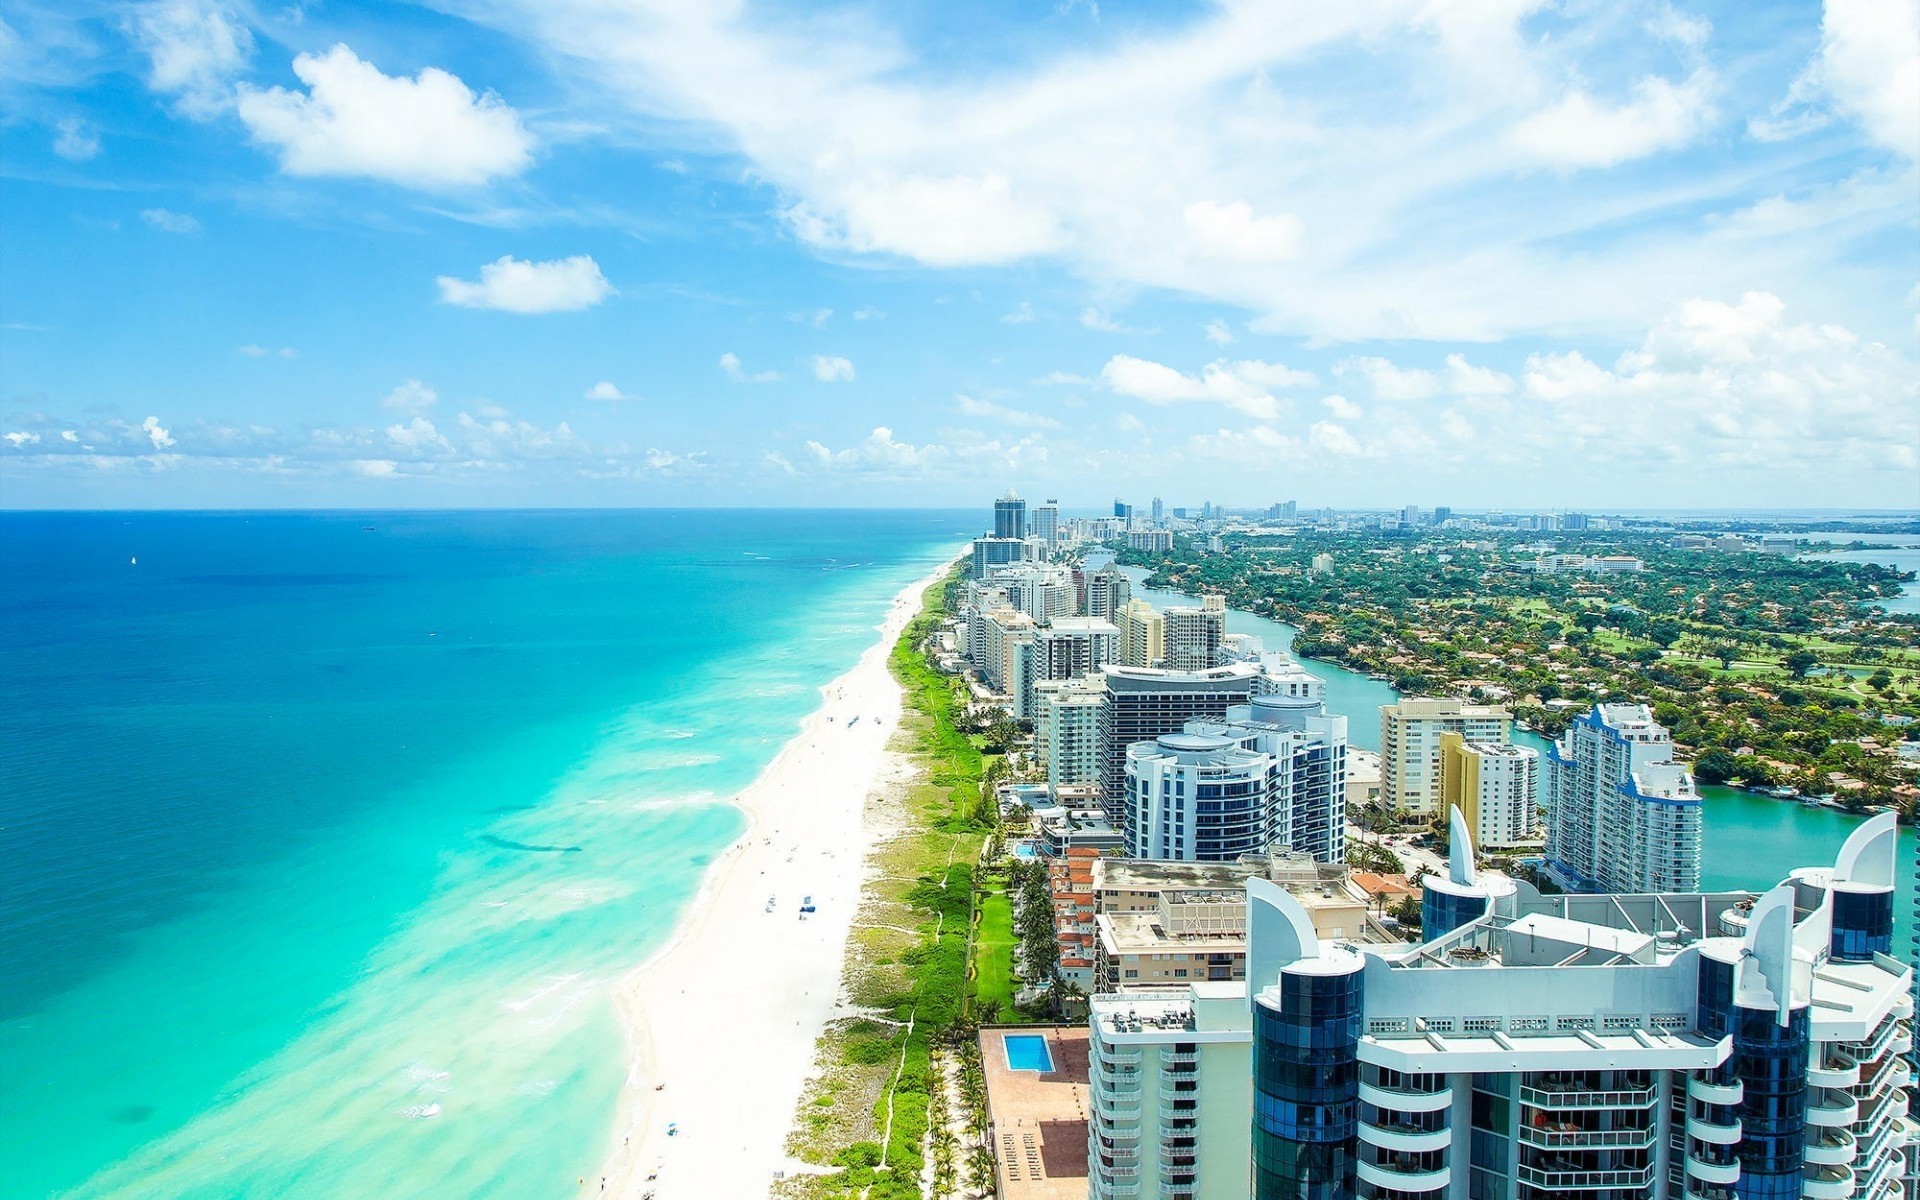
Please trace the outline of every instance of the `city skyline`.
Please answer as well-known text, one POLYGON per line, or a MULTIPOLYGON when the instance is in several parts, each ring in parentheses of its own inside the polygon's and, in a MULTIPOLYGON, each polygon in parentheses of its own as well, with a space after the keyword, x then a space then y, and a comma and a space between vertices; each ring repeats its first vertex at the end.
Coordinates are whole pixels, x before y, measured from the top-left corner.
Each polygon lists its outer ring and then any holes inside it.
POLYGON ((1920 14, 1909 0, 1828 0, 1827 4, 1385 5, 1341 11, 1244 4, 831 8, 498 0, 458 16, 431 7, 257 7, 234 0, 157 0, 142 4, 16 2, 0 22, 5 300, 0 306, 0 503, 10 507, 970 505, 987 476, 1029 498, 1134 493, 1341 506, 1415 497, 1462 507, 1913 507, 1920 460, 1920 256, 1913 237, 1920 142, 1920 14))

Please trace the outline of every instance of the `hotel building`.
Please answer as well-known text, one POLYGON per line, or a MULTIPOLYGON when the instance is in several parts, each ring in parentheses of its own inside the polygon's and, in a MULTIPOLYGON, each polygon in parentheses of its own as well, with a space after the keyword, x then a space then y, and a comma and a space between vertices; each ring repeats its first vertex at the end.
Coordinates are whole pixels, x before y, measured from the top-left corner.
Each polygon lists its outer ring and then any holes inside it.
POLYGON ((1188 672, 1110 664, 1103 669, 1105 696, 1099 717, 1102 802, 1112 820, 1122 823, 1126 814, 1126 751, 1130 745, 1184 732, 1186 721, 1200 717, 1222 717, 1230 707, 1251 701, 1262 667, 1249 663, 1236 663, 1207 670, 1188 672))
POLYGON ((1400 812, 1422 814, 1435 812, 1440 802, 1440 735, 1453 732, 1478 745, 1509 745, 1511 712, 1498 705, 1476 705, 1457 699, 1415 697, 1381 707, 1382 801, 1387 808, 1400 812))
POLYGON ((1902 1200, 1903 1156, 1920 1131, 1909 1117, 1913 966, 1890 955, 1897 828, 1890 813, 1859 825, 1830 867, 1800 869, 1765 894, 1542 895, 1523 882, 1478 880, 1463 823, 1455 821, 1451 916, 1467 918, 1416 946, 1364 947, 1320 937, 1306 908, 1273 882, 1249 880, 1247 979, 1093 998, 1091 1009, 1090 1196, 1321 1200, 1902 1200))
POLYGON ((1574 722, 1549 754, 1545 794, 1547 868, 1568 891, 1691 891, 1699 885, 1703 820, 1699 796, 1686 766, 1673 761, 1671 737, 1640 704, 1600 704, 1574 722))
POLYGON ((1440 737, 1441 807, 1463 813, 1475 845, 1485 848, 1507 848, 1532 842, 1538 821, 1539 753, 1533 749, 1509 745, 1473 743, 1456 733, 1443 733, 1440 737))

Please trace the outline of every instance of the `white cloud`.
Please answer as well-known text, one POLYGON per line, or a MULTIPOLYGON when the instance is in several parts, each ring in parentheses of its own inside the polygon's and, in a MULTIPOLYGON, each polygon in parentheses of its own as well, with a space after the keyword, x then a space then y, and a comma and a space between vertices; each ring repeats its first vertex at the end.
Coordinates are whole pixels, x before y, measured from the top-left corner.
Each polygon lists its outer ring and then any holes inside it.
POLYGON ((1138 432, 1144 429, 1144 424, 1134 413, 1122 412, 1115 419, 1115 426, 1123 432, 1138 432))
POLYGON ((625 393, 611 381, 600 381, 587 390, 584 397, 589 400, 614 403, 641 400, 639 395, 625 393))
POLYGON ((283 173, 300 176, 363 176, 412 187, 434 189, 476 186, 523 171, 530 163, 534 142, 513 109, 492 92, 477 96, 459 77, 428 67, 412 79, 385 75, 341 44, 322 55, 301 54, 295 58, 292 69, 309 90, 239 88, 238 113, 256 142, 276 148, 283 173))
POLYGON ((1839 108, 1856 120, 1876 143, 1911 160, 1920 160, 1920 4, 1910 0, 1826 0, 1822 29, 1823 36, 1818 78, 1839 108))
POLYGON ((156 207, 143 210, 140 215, 143 221, 155 229, 174 234, 190 234, 199 232, 201 227, 198 221, 190 215, 156 207))
POLYGON ((1447 356, 1444 386, 1447 391, 1462 396, 1492 396, 1508 394, 1514 390, 1515 383, 1511 376, 1495 370, 1471 365, 1462 354, 1455 353, 1447 356))
POLYGON ((1215 319, 1207 322, 1204 328, 1205 337, 1211 343, 1217 345, 1227 345, 1235 341, 1235 336, 1231 328, 1225 320, 1215 319))
POLYGON ((852 312, 852 319, 858 322, 862 322, 885 319, 885 313, 877 308, 869 307, 863 307, 852 312))
POLYGON ((800 239, 823 247, 910 257, 935 266, 988 265, 1016 260, 1052 248, 1060 235, 1052 215, 1015 198, 1007 177, 993 172, 980 176, 897 176, 884 172, 841 181, 826 205, 795 204, 784 213, 800 239))
POLYGON ((1714 82, 1711 72, 1700 70, 1679 85, 1661 76, 1644 77, 1635 84, 1630 102, 1607 106, 1579 87, 1571 88, 1559 102, 1529 117, 1514 128, 1512 136, 1516 146, 1535 159, 1552 166, 1570 168, 1607 167, 1687 145, 1715 119, 1712 97, 1714 82))
POLYGON ((77 162, 90 160, 99 153, 101 144, 98 136, 86 122, 77 118, 67 118, 58 121, 55 127, 56 133, 52 146, 54 153, 64 159, 77 162))
POLYGON ((1036 316, 1029 302, 1020 301, 1014 309, 1002 315, 1000 321, 1005 324, 1023 324, 1032 322, 1036 316))
POLYGON ((777 371, 769 370, 753 373, 745 371, 741 359, 732 352, 724 352, 719 359, 719 367, 731 379, 737 382, 764 383, 778 381, 781 377, 777 371))
POLYGON ((1184 209, 1185 229, 1197 253, 1206 258, 1256 262, 1284 261, 1297 256, 1303 231, 1301 222, 1290 214, 1262 217, 1255 216, 1251 206, 1242 200, 1223 205, 1212 201, 1199 201, 1184 209))
POLYGON ((1045 386, 1090 386, 1096 381, 1088 377, 1073 373, 1060 371, 1053 371, 1039 377, 1034 381, 1036 385, 1045 386))
POLYGON ((817 355, 812 358, 812 371, 816 379, 823 382, 850 382, 856 378, 854 366, 848 358, 837 356, 817 355))
POLYGON ((230 106, 233 80, 246 68, 254 45, 251 32, 236 6, 215 0, 153 0, 137 9, 130 22, 132 37, 149 59, 148 84, 153 90, 174 96, 181 113, 206 120, 230 106))
POLYGON ((1376 399, 1387 401, 1409 401, 1427 398, 1439 390, 1439 382, 1432 373, 1423 369, 1402 368, 1383 358, 1372 356, 1361 356, 1346 360, 1336 366, 1335 373, 1344 378, 1356 378, 1365 382, 1376 399))
POLYGON ((644 466, 649 470, 656 471, 683 470, 699 469, 705 466, 704 453, 698 452, 689 454, 676 452, 655 448, 648 448, 643 455, 644 466))
POLYGON ((413 452, 452 451, 451 443, 440 433, 432 422, 424 417, 416 416, 407 424, 395 424, 388 427, 386 433, 388 440, 400 447, 413 452))
POLYGON ((157 417, 150 415, 143 420, 141 427, 155 452, 175 446, 175 440, 167 429, 161 425, 157 417))
POLYGON ((236 353, 242 356, 252 358, 264 358, 275 357, 283 359, 292 359, 298 356, 297 348, 290 347, 283 347, 276 349, 255 344, 246 344, 236 348, 236 353))
POLYGON ((1311 448, 1339 457, 1361 457, 1365 452, 1358 440, 1344 426, 1328 421, 1314 422, 1309 431, 1308 443, 1311 448))
POLYGON ((962 394, 955 397, 957 410, 964 415, 991 420, 1013 427, 1028 428, 1058 429, 1062 425, 1058 420, 1040 413, 1015 409, 990 401, 979 399, 962 394))
POLYGON ((912 472, 944 454, 944 446, 930 445, 917 447, 910 443, 896 440, 890 427, 875 427, 865 440, 845 449, 836 451, 815 440, 808 440, 805 445, 814 463, 823 467, 848 469, 881 470, 891 472, 912 472))
POLYGON ((1079 317, 1079 324, 1083 327, 1094 331, 1108 333, 1124 332, 1123 326, 1098 309, 1089 307, 1083 309, 1079 317))
POLYGON ((577 311, 593 307, 615 291, 593 259, 586 255, 580 255, 541 263, 504 257, 482 266, 478 282, 443 275, 437 279, 442 302, 464 307, 490 309, 525 314, 577 311))
POLYGON ((406 413, 420 413, 432 407, 438 400, 437 391, 417 379, 408 379, 396 387, 382 399, 382 405, 391 410, 406 413))
POLYGON ((39 443, 41 439, 38 433, 26 431, 12 431, 0 436, 17 448, 27 445, 39 443))
POLYGON ((1272 394, 1273 390, 1307 386, 1317 382, 1313 374, 1255 360, 1230 361, 1222 359, 1205 365, 1197 379, 1160 363, 1123 354, 1113 356, 1102 369, 1101 380, 1112 392, 1158 405, 1185 402, 1210 402, 1222 404, 1259 419, 1272 419, 1280 413, 1283 403, 1272 394))
POLYGON ((1362 408, 1345 397, 1337 394, 1331 394, 1322 398, 1321 402, 1335 419, 1343 421, 1354 421, 1362 419, 1364 412, 1362 408))
POLYGON ((834 310, 830 308, 822 308, 813 310, 804 310, 788 314, 787 319, 791 322, 808 325, 815 329, 822 329, 827 325, 834 314, 834 310))

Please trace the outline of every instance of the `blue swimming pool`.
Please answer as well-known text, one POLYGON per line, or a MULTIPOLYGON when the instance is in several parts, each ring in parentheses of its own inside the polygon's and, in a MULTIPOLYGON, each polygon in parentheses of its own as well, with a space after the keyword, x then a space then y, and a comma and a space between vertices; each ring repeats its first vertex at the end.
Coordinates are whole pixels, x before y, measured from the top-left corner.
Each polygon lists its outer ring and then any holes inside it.
POLYGON ((1008 1034, 1003 1039, 1009 1070, 1029 1070, 1041 1073, 1052 1073, 1053 1067, 1049 1048, 1044 1035, 1008 1034))

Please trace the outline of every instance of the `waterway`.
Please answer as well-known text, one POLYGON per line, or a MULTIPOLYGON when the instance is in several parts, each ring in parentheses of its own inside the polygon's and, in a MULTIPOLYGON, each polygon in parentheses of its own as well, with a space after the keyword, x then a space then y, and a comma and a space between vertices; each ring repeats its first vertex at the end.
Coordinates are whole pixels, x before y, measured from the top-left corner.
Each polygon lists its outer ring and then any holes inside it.
MULTIPOLYGON (((1794 867, 1828 865, 1860 818, 1840 811, 1773 799, 1723 786, 1700 787, 1706 811, 1701 885, 1708 890, 1762 890, 1783 879, 1794 867)), ((1301 658, 1302 666, 1324 682, 1327 711, 1348 717, 1349 745, 1377 752, 1380 746, 1379 708, 1396 702, 1400 694, 1391 684, 1322 660, 1301 658)), ((1913 943, 1915 832, 1911 826, 1902 829, 1901 881, 1895 909, 1897 953, 1909 953, 1913 943)), ((1269 649, 1291 650, 1296 627, 1232 608, 1227 616, 1227 632, 1258 636, 1269 649)), ((1123 567, 1134 581, 1133 596, 1159 608, 1196 603, 1192 595, 1143 586, 1144 569, 1123 567)), ((1547 752, 1548 740, 1527 730, 1515 729, 1514 742, 1547 752)))
MULTIPOLYGON (((1920 572, 1920 538, 1885 535, 1862 535, 1831 533, 1811 533, 1803 535, 1808 541, 1847 544, 1857 541, 1869 544, 1868 549, 1830 552, 1806 556, 1815 558, 1885 565, 1907 572, 1920 572)), ((1875 602, 1877 606, 1890 613, 1920 614, 1920 577, 1903 584, 1902 594, 1875 602)))

